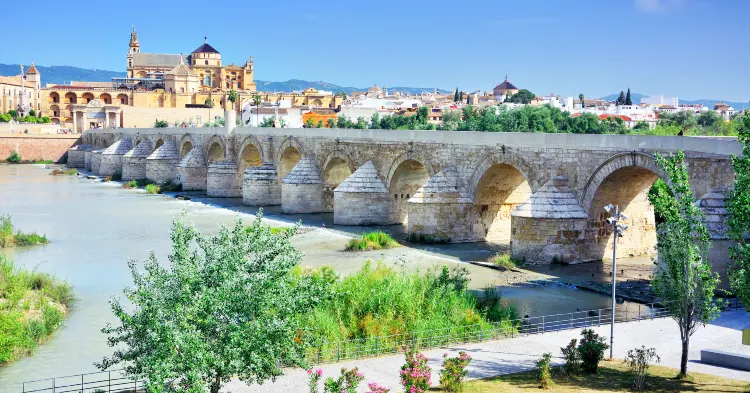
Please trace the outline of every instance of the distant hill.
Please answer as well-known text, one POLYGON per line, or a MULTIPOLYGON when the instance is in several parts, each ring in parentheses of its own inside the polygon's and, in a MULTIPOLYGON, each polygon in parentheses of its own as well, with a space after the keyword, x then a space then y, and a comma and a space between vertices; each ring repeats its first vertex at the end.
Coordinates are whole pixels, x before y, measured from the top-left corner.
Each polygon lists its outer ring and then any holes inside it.
MULTIPOLYGON (((714 105, 719 102, 723 102, 731 106, 737 110, 741 110, 744 108, 750 108, 750 103, 746 102, 737 102, 712 99, 686 100, 686 99, 679 98, 679 104, 701 104, 709 108, 713 109, 714 105)), ((648 95, 637 93, 631 93, 631 98, 634 104, 640 103, 642 97, 649 97, 648 95)), ((614 101, 619 97, 619 93, 615 93, 601 98, 610 101, 614 101)))
MULTIPOLYGON (((108 82, 114 77, 125 77, 126 72, 119 72, 103 70, 89 69, 67 66, 35 66, 42 75, 42 82, 43 86, 49 83, 54 84, 65 84, 71 81, 104 82, 108 82)), ((355 91, 365 91, 370 87, 346 87, 322 81, 316 82, 294 79, 282 82, 277 82, 256 80, 258 90, 264 92, 284 92, 301 91, 310 87, 321 90, 336 92, 345 91, 349 94, 355 91)), ((409 94, 416 94, 426 92, 433 92, 435 88, 395 87, 388 87, 389 91, 405 92, 409 94)), ((0 64, 0 75, 7 76, 18 75, 20 71, 19 64, 0 64)), ((441 94, 451 93, 448 90, 438 89, 441 94)), ((27 70, 28 65, 24 65, 27 70)))
MULTIPOLYGON (((36 67, 41 74, 42 78, 42 87, 48 83, 57 84, 64 84, 73 81, 109 81, 114 77, 125 77, 125 72, 117 72, 104 70, 86 69, 69 66, 40 66, 36 65, 36 67)), ((7 76, 14 76, 20 74, 20 69, 18 64, 0 64, 0 75, 7 76)), ((28 69, 29 64, 23 66, 28 69)))

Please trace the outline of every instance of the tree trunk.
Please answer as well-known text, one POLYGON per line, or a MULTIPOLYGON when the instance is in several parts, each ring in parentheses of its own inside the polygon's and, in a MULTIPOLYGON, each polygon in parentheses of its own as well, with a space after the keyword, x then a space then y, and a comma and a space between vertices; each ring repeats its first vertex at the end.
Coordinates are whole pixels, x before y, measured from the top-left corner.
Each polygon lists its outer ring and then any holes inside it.
POLYGON ((213 382, 211 383, 210 388, 210 393, 219 393, 219 392, 221 385, 221 379, 219 373, 217 373, 215 378, 213 382))
POLYGON ((684 377, 687 376, 687 365, 688 361, 689 343, 689 336, 686 335, 682 342, 682 352, 680 368, 680 376, 684 377))

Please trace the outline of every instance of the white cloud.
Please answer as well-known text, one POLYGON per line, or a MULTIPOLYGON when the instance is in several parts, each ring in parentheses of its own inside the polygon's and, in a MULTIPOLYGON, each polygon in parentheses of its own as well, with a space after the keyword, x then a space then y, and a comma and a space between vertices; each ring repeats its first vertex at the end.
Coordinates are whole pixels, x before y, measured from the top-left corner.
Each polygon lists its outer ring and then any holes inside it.
POLYGON ((678 8, 684 4, 685 0, 635 0, 635 5, 638 10, 645 12, 654 13, 663 12, 678 8))

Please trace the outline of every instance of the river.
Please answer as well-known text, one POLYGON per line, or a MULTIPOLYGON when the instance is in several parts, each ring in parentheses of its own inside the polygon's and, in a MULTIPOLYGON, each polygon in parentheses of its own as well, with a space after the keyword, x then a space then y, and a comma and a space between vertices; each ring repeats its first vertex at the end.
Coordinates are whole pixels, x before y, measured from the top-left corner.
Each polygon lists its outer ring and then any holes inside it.
MULTIPOLYGON (((231 225, 239 217, 249 221, 258 209, 242 205, 239 199, 215 199, 195 194, 190 202, 161 195, 150 195, 138 190, 124 190, 115 183, 106 183, 75 176, 49 176, 49 170, 39 165, 0 165, 0 214, 11 214, 17 229, 45 233, 50 241, 49 245, 0 250, 19 265, 52 273, 74 286, 78 300, 65 319, 63 328, 46 343, 39 346, 33 355, 0 368, 0 392, 20 392, 20 382, 97 371, 93 364, 112 352, 100 330, 108 322, 115 322, 107 301, 111 297, 120 295, 123 288, 133 283, 127 264, 128 259, 145 260, 152 250, 160 260, 165 260, 171 246, 168 234, 173 218, 182 211, 186 211, 186 220, 205 232, 214 232, 222 225, 231 225)), ((303 265, 314 267, 328 265, 343 275, 356 270, 368 259, 381 260, 389 264, 423 271, 443 264, 464 266, 469 270, 470 288, 478 289, 504 282, 504 273, 462 262, 469 260, 486 260, 504 246, 480 243, 470 244, 402 247, 389 250, 360 253, 346 253, 342 251, 347 240, 354 234, 370 230, 375 227, 337 227, 332 224, 332 214, 282 215, 278 207, 264 210, 265 217, 271 226, 284 225, 301 220, 308 229, 293 238, 293 243, 304 252, 303 265)), ((545 315, 609 307, 610 297, 559 285, 504 285, 502 295, 519 308, 519 315, 545 315)), ((396 226, 383 227, 397 237, 402 231, 396 226)), ((626 302, 625 306, 635 309, 639 305, 626 302)), ((552 277, 540 272, 539 279, 552 277)))

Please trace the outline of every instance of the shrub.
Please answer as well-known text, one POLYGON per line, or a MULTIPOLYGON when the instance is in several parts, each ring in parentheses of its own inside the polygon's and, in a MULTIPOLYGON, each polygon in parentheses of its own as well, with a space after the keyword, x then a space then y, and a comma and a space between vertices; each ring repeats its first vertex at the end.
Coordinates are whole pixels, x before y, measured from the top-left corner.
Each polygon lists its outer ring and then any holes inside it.
POLYGON ((406 392, 413 393, 422 393, 427 391, 430 387, 431 369, 427 364, 428 359, 421 353, 412 351, 408 351, 405 355, 406 359, 406 363, 401 367, 400 376, 401 384, 404 388, 406 392))
POLYGON ((309 393, 318 393, 318 383, 322 376, 322 370, 320 369, 315 370, 309 369, 307 371, 308 377, 308 381, 309 393))
POLYGON ((447 357, 447 352, 444 356, 443 367, 440 374, 440 384, 446 392, 463 392, 463 381, 468 371, 466 369, 471 361, 472 359, 466 352, 460 351, 458 357, 450 358, 447 357))
POLYGON ((128 189, 139 188, 138 183, 136 180, 132 180, 122 184, 122 188, 128 189))
POLYGON ((641 346, 641 348, 637 348, 628 351, 628 353, 625 362, 630 368, 634 375, 634 387, 640 390, 645 387, 645 378, 648 370, 652 362, 660 363, 660 358, 656 353, 654 348, 646 348, 645 346, 641 346))
POLYGON ((145 186, 145 188, 146 192, 150 194, 159 194, 161 193, 161 189, 160 186, 153 184, 149 184, 145 186))
POLYGON ((154 128, 167 128, 169 125, 168 121, 164 120, 160 120, 156 119, 154 123, 154 128))
POLYGON ((510 270, 516 268, 519 264, 508 254, 497 254, 489 260, 490 262, 496 266, 500 267, 506 270, 510 270))
POLYGON ((580 368, 581 360, 579 352, 577 346, 577 340, 573 338, 566 347, 562 347, 561 350, 563 356, 565 360, 564 370, 567 375, 573 375, 579 372, 580 368))
POLYGON ((111 179, 109 180, 116 181, 121 181, 122 179, 122 174, 120 171, 116 171, 113 175, 110 176, 111 179))
POLYGON ((605 350, 609 348, 605 341, 605 338, 600 336, 590 329, 583 329, 581 333, 582 337, 578 346, 578 350, 581 361, 581 366, 584 372, 591 373, 597 373, 599 362, 603 359, 605 350))
POLYGON ((392 248, 398 246, 397 242, 391 238, 391 236, 381 231, 378 231, 365 233, 359 238, 349 240, 346 247, 346 251, 359 251, 376 250, 392 248))
POLYGON ((369 389, 367 393, 389 393, 390 389, 380 385, 377 383, 373 382, 368 384, 368 389, 369 389))
POLYGON ((60 176, 64 175, 69 176, 77 175, 78 173, 77 169, 73 168, 64 170, 60 169, 55 169, 50 172, 50 175, 56 176, 60 176))
POLYGON ((331 377, 327 378, 324 384, 324 393, 355 393, 359 385, 364 379, 363 373, 359 372, 357 366, 352 369, 348 370, 345 368, 341 368, 341 374, 338 379, 335 380, 331 377))
POLYGON ((34 232, 28 233, 24 233, 20 231, 14 231, 14 227, 11 219, 9 215, 0 215, 0 248, 4 247, 23 246, 28 246, 48 243, 48 240, 45 235, 40 235, 34 232))
POLYGON ((551 360, 551 353, 545 353, 541 358, 537 360, 535 364, 537 373, 537 378, 540 383, 540 388, 547 389, 553 386, 553 381, 552 381, 550 364, 551 360))
POLYGON ((6 160, 8 163, 13 164, 17 164, 21 163, 22 160, 20 155, 17 150, 16 152, 15 149, 6 160))
POLYGON ((171 180, 163 183, 160 187, 161 192, 177 192, 182 190, 182 185, 179 183, 172 182, 171 180))

